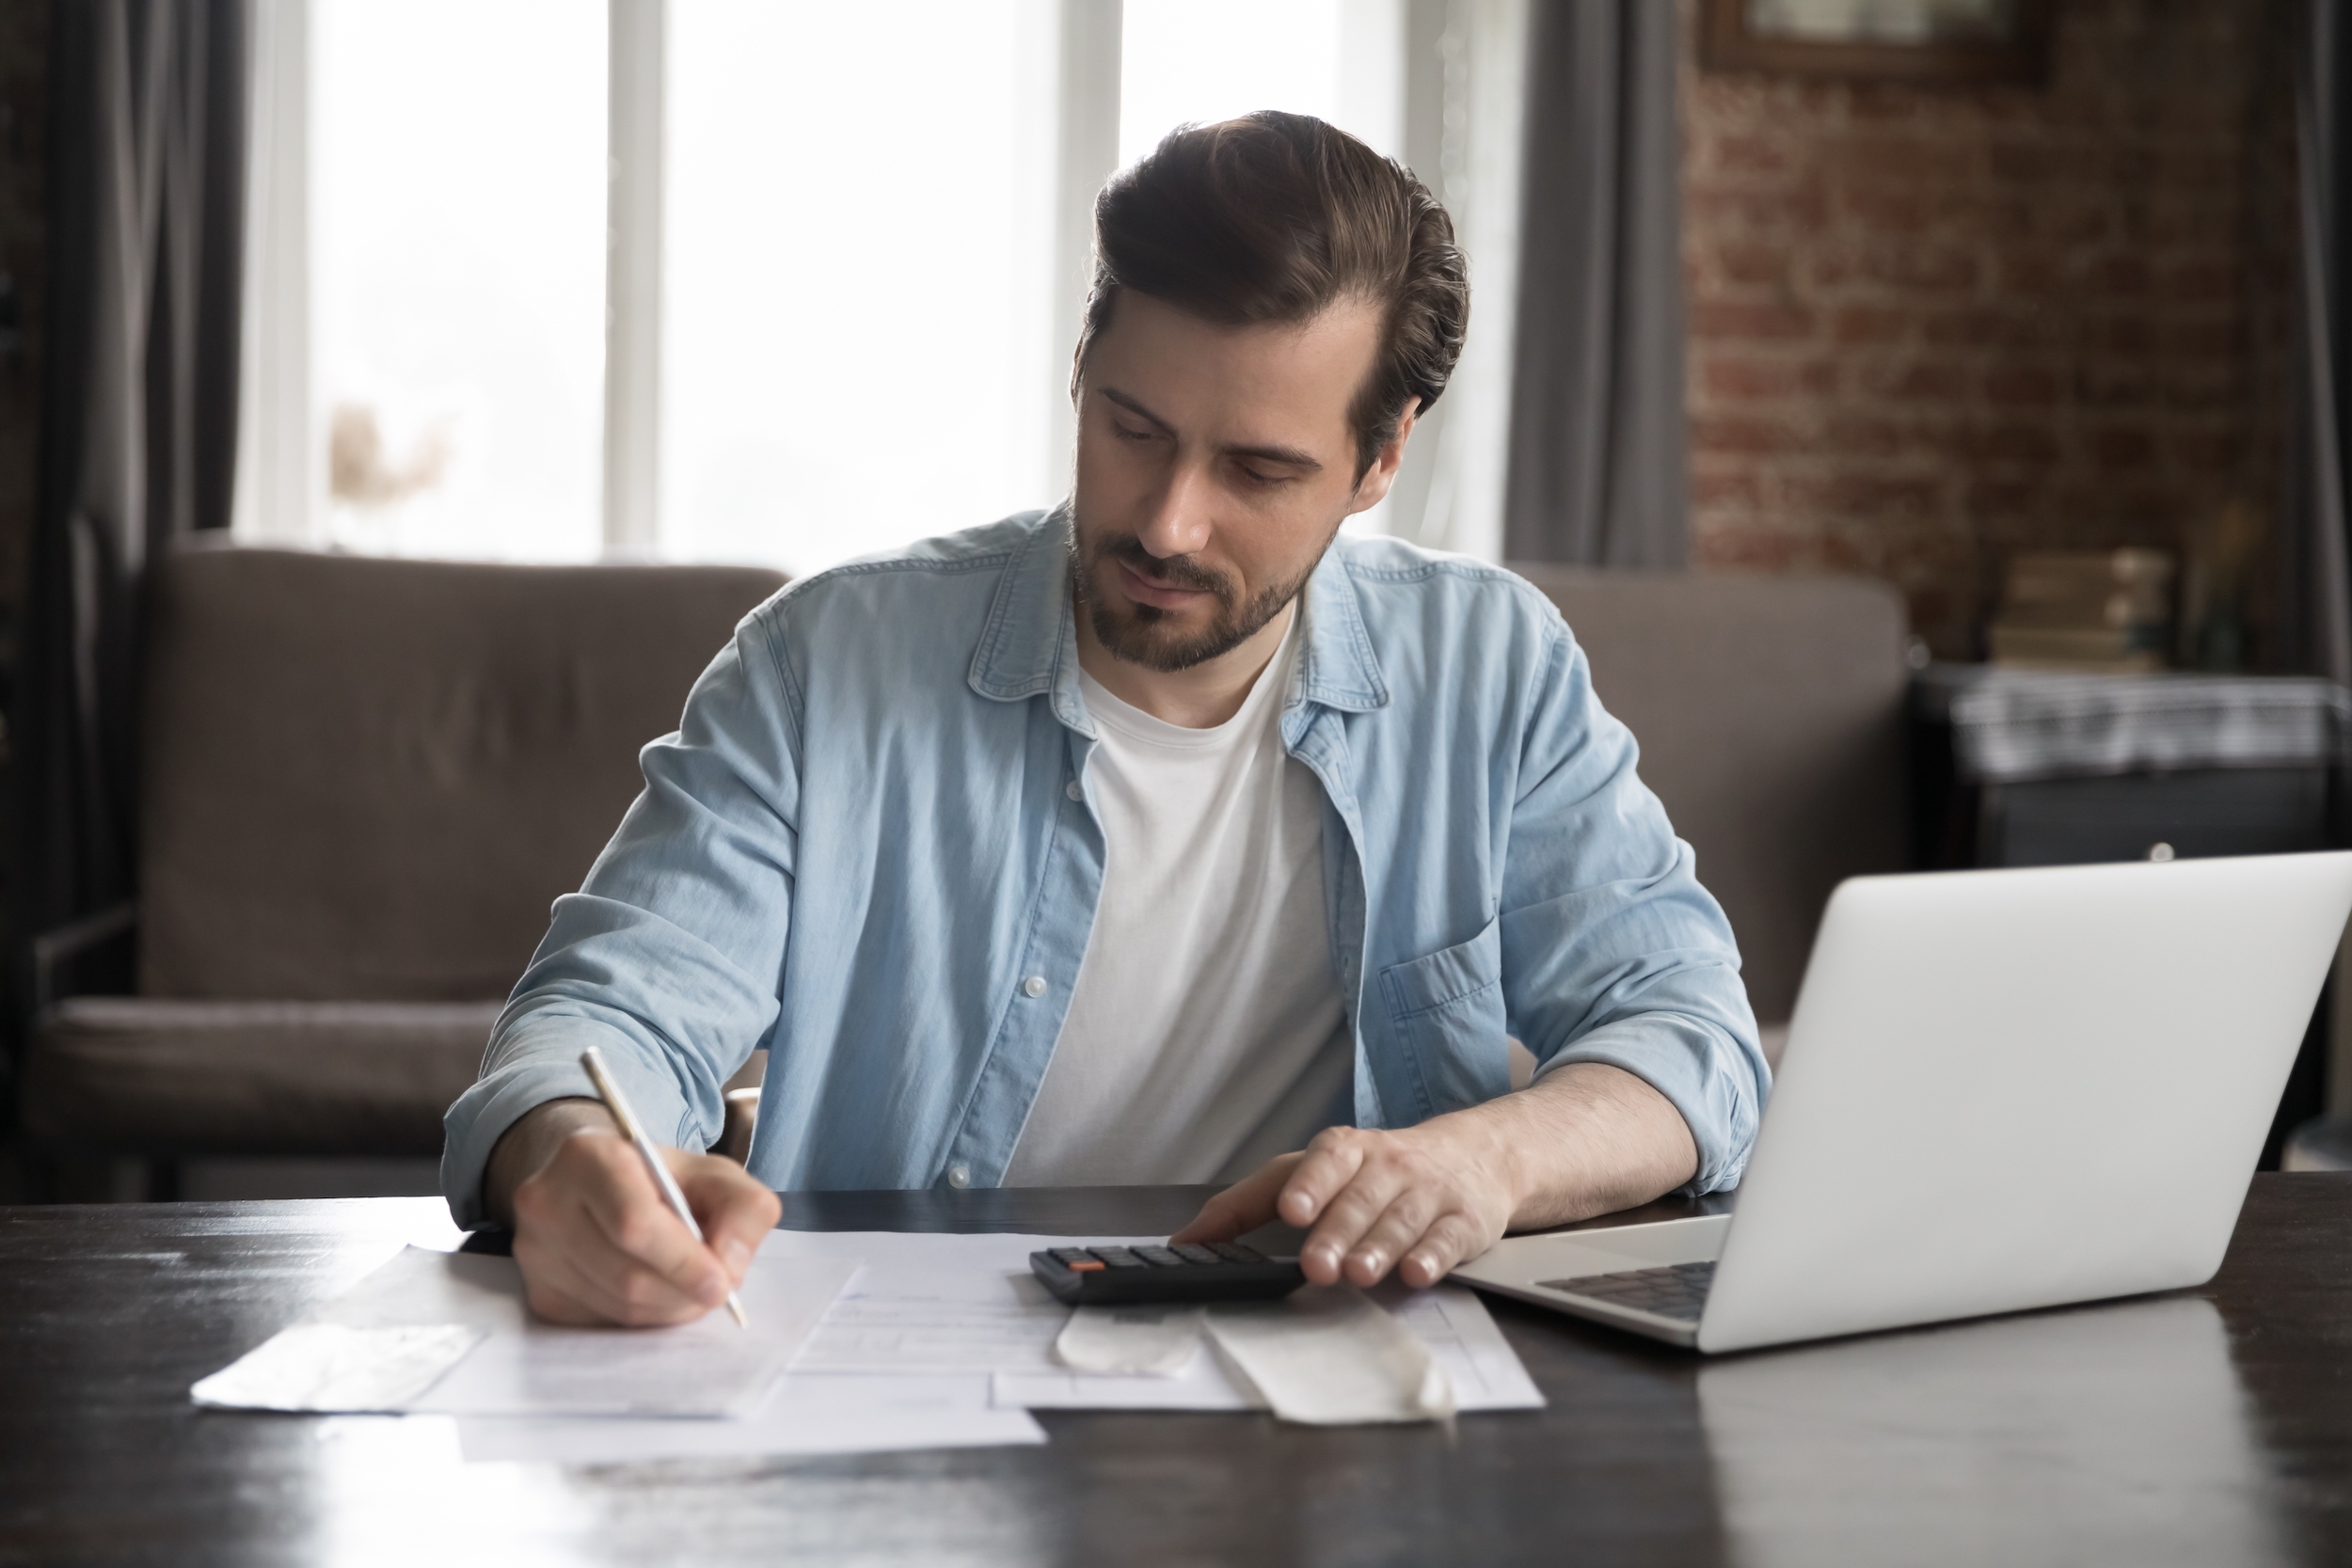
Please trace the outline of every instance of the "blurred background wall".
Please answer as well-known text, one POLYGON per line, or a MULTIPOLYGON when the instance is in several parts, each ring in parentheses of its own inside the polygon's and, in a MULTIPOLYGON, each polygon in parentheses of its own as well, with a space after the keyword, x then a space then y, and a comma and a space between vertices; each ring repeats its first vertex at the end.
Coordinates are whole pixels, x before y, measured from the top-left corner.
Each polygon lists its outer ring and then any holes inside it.
POLYGON ((0 682, 12 675, 27 572, 29 533, 35 502, 47 250, 47 76, 51 10, 43 4, 0 6, 0 682))
POLYGON ((1712 567, 1867 573, 1896 584, 1937 657, 1977 658, 2005 555, 2023 548, 2181 547, 2241 497, 2266 517, 2276 503, 2285 438, 2294 164, 2285 16, 2279 7, 2228 0, 2064 0, 2055 9, 2047 85, 1952 87, 1819 82, 1702 71, 1684 30, 1685 222, 1694 563, 1712 567))
MULTIPOLYGON (((1681 103, 1693 563, 1708 568, 1860 571, 1895 583, 1938 657, 1977 657, 2003 554, 2021 547, 2176 546, 2233 498, 2268 514, 2277 499, 2282 447, 2294 168, 2283 8, 2222 0, 2067 0, 2056 8, 2047 85, 1960 87, 1809 81, 1701 69, 1692 0, 1683 0, 1681 103)), ((46 248, 48 5, 0 7, 0 659, 11 659, 23 599, 36 451, 46 248)))

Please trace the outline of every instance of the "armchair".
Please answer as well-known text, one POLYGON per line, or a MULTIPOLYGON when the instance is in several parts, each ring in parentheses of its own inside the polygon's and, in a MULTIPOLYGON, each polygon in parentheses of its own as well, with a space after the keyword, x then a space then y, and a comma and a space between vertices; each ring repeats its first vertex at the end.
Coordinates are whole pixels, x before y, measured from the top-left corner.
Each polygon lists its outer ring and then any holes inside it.
POLYGON ((576 887, 638 787, 636 748, 675 726, 687 689, 743 615, 784 582, 780 574, 743 567, 514 566, 229 548, 186 551, 157 563, 146 648, 137 901, 37 938, 31 954, 38 1010, 18 1094, 22 1129, 34 1149, 167 1162, 192 1155, 437 1155, 442 1110, 473 1080, 490 1026, 543 930, 550 899, 576 887), (63 995, 66 961, 104 942, 135 938, 135 990, 131 995, 63 995))

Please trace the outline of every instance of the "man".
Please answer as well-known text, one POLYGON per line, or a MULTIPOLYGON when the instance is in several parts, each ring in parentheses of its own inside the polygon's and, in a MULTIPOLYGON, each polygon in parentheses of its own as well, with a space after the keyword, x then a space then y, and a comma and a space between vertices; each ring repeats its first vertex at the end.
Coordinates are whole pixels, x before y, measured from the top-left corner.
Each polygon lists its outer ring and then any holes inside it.
MULTIPOLYGON (((1568 629, 1532 587, 1495 567, 1336 531, 1388 493, 1417 417, 1439 396, 1463 340, 1468 287, 1445 213, 1410 175, 1318 120, 1269 113, 1173 135, 1098 199, 1096 278, 1073 372, 1078 457, 1072 502, 803 580, 747 618, 690 696, 679 731, 644 752, 645 788, 578 895, 567 896, 493 1036, 482 1078, 449 1112, 445 1183, 461 1224, 509 1220, 534 1308, 559 1322, 676 1323, 723 1299, 779 1212, 772 1189, 1202 1181, 1238 1178, 1178 1239, 1225 1239, 1278 1217, 1311 1229, 1301 1255, 1311 1279, 1429 1283, 1502 1234, 1737 1181, 1767 1081, 1728 927, 1635 769, 1631 737, 1599 707, 1568 629), (657 1133, 709 1241, 694 1243, 589 1092, 575 1058, 593 1041, 657 1133), (749 1170, 700 1153, 720 1125, 720 1085, 761 1044, 771 1051, 749 1170), (1515 1034, 1537 1059, 1535 1082, 1511 1092, 1505 1041, 1515 1034)), ((892 418, 910 440, 956 413, 954 387, 913 382, 892 418)))

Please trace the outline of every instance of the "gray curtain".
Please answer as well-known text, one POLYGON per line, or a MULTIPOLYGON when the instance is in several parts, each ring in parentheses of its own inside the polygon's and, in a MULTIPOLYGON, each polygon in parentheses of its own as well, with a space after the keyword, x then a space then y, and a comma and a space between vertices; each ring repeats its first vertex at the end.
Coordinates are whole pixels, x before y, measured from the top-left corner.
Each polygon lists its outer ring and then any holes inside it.
POLYGON ((246 20, 244 0, 57 0, 52 10, 52 292, 40 478, 22 675, 15 701, 17 860, 12 913, 20 939, 103 909, 133 893, 138 642, 145 565, 176 539, 228 524, 235 438, 239 285, 245 144, 246 20))
POLYGON ((2344 267, 2348 258, 2346 223, 2352 220, 2352 118, 2342 97, 2352 81, 2352 33, 2333 0, 2300 0, 2294 48, 2299 211, 2296 350, 2297 375, 2279 558, 2281 573, 2277 602, 2278 662, 2352 684, 2352 563, 2347 558, 2345 469, 2352 436, 2344 404, 2348 346, 2344 267))
POLYGON ((1688 473, 1677 97, 1677 7, 1659 0, 1538 0, 1533 23, 1521 256, 1505 517, 1506 559, 1606 566, 1679 567, 1688 557, 1688 473))

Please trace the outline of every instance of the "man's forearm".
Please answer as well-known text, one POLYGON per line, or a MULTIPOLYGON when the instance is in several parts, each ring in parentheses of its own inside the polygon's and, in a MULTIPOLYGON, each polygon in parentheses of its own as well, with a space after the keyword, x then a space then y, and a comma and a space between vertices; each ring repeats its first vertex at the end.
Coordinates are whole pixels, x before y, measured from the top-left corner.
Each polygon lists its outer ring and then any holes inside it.
POLYGON ((1508 1174, 1513 1202, 1509 1228, 1524 1230, 1560 1225, 1646 1202, 1688 1182, 1697 1171, 1697 1146, 1675 1104, 1639 1076, 1601 1062, 1575 1062, 1553 1070, 1524 1090, 1454 1114, 1495 1142, 1495 1167, 1508 1174))
POLYGON ((514 1225, 513 1197, 516 1188, 544 1166, 566 1139, 582 1131, 618 1131, 617 1125, 600 1101, 586 1098, 564 1098, 541 1103, 511 1124, 494 1147, 484 1171, 482 1195, 484 1210, 494 1221, 510 1227, 514 1225))

